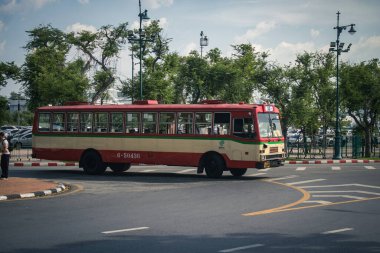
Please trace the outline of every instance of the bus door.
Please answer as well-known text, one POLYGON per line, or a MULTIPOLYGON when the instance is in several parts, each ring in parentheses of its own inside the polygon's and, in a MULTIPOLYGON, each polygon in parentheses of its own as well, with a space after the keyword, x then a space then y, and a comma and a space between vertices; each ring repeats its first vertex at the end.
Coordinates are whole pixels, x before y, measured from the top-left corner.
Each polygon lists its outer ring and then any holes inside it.
POLYGON ((253 112, 249 111, 244 111, 240 112, 235 112, 232 114, 233 122, 232 135, 236 137, 241 140, 237 140, 231 148, 232 152, 232 160, 252 161, 255 157, 255 150, 252 149, 253 145, 249 145, 251 141, 256 140, 257 136, 255 129, 253 112))

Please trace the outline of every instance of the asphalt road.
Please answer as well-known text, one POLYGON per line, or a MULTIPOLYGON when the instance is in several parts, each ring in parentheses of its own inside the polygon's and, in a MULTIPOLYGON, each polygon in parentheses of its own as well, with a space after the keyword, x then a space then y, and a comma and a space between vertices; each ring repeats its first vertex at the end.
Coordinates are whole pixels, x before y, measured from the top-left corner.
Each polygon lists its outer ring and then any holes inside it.
POLYGON ((251 170, 241 179, 234 178, 227 173, 221 179, 213 180, 201 175, 195 175, 195 168, 157 166, 133 167, 127 172, 120 174, 107 173, 101 176, 87 176, 79 168, 11 168, 11 176, 30 177, 55 180, 73 185, 75 189, 69 193, 47 198, 0 202, 0 252, 189 252, 329 252, 380 252, 380 163, 374 164, 355 164, 291 165, 265 170, 251 170))

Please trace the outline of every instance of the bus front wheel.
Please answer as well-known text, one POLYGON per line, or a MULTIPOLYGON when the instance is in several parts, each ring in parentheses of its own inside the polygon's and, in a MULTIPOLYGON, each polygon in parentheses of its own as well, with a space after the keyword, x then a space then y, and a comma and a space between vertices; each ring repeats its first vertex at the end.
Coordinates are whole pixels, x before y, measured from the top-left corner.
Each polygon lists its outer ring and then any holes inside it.
POLYGON ((210 178, 218 178, 222 176, 223 172, 225 169, 225 165, 224 161, 221 156, 220 156, 216 154, 210 154, 204 159, 206 159, 204 165, 206 173, 206 175, 210 178))
POLYGON ((110 163, 109 166, 113 172, 118 173, 120 173, 128 170, 131 166, 131 164, 129 163, 110 163))
POLYGON ((106 169, 106 164, 102 161, 101 156, 95 151, 92 150, 88 151, 83 155, 82 160, 83 169, 85 172, 86 173, 90 175, 96 175, 104 173, 104 172, 106 169))
POLYGON ((244 175, 247 171, 247 168, 233 168, 235 169, 230 169, 230 173, 235 177, 240 177, 244 175))

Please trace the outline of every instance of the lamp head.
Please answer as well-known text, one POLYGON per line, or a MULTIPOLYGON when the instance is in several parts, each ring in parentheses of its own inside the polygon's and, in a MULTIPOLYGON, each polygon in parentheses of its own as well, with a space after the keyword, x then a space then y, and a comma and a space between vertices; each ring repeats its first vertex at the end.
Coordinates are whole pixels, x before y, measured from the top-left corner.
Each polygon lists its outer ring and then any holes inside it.
POLYGON ((144 20, 149 20, 150 19, 147 14, 147 10, 146 10, 142 13, 141 14, 141 18, 144 20))
POLYGON ((350 30, 348 31, 350 35, 351 34, 352 35, 356 33, 356 30, 354 28, 355 24, 351 24, 350 30))

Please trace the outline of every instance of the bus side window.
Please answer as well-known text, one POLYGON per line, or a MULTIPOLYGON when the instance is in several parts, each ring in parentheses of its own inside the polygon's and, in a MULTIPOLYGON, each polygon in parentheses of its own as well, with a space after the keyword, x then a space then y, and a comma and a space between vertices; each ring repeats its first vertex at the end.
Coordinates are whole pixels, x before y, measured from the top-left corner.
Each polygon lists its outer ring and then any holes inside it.
POLYGON ((230 113, 215 113, 214 116, 214 134, 223 135, 229 135, 230 133, 230 113))
POLYGON ((41 132, 46 132, 50 131, 50 113, 39 113, 38 124, 38 131, 41 132))
POLYGON ((160 117, 159 132, 161 134, 174 134, 175 132, 175 114, 173 113, 160 113, 160 117))
POLYGON ((122 133, 123 131, 123 113, 118 112, 116 113, 111 113, 110 124, 110 128, 109 126, 110 132, 115 133, 122 133))
POLYGON ((241 119, 234 119, 234 130, 233 134, 236 136, 244 138, 254 138, 255 136, 254 127, 252 118, 245 118, 241 119))
POLYGON ((71 132, 76 132, 78 131, 79 123, 79 114, 77 113, 68 113, 67 116, 67 127, 66 131, 71 132))
POLYGON ((195 126, 196 134, 211 134, 212 120, 212 113, 196 113, 195 116, 195 126))
POLYGON ((142 127, 143 133, 157 133, 157 127, 156 129, 157 123, 157 114, 155 113, 143 113, 143 123, 142 127))
POLYGON ((63 113, 53 113, 53 120, 51 130, 57 132, 55 131, 62 132, 60 131, 65 131, 65 114, 63 113))
POLYGON ((243 132, 243 119, 234 119, 234 132, 233 130, 234 134, 240 133, 239 134, 243 132))
POLYGON ((94 130, 97 132, 108 132, 108 113, 104 112, 100 112, 102 113, 95 113, 94 118, 94 130))
POLYGON ((183 112, 179 113, 178 114, 177 134, 193 134, 193 113, 183 112))
POLYGON ((92 132, 93 126, 92 122, 93 116, 93 114, 91 113, 81 113, 80 116, 80 131, 83 132, 92 132))
POLYGON ((140 132, 140 126, 141 122, 140 113, 126 113, 126 133, 135 134, 140 132))

